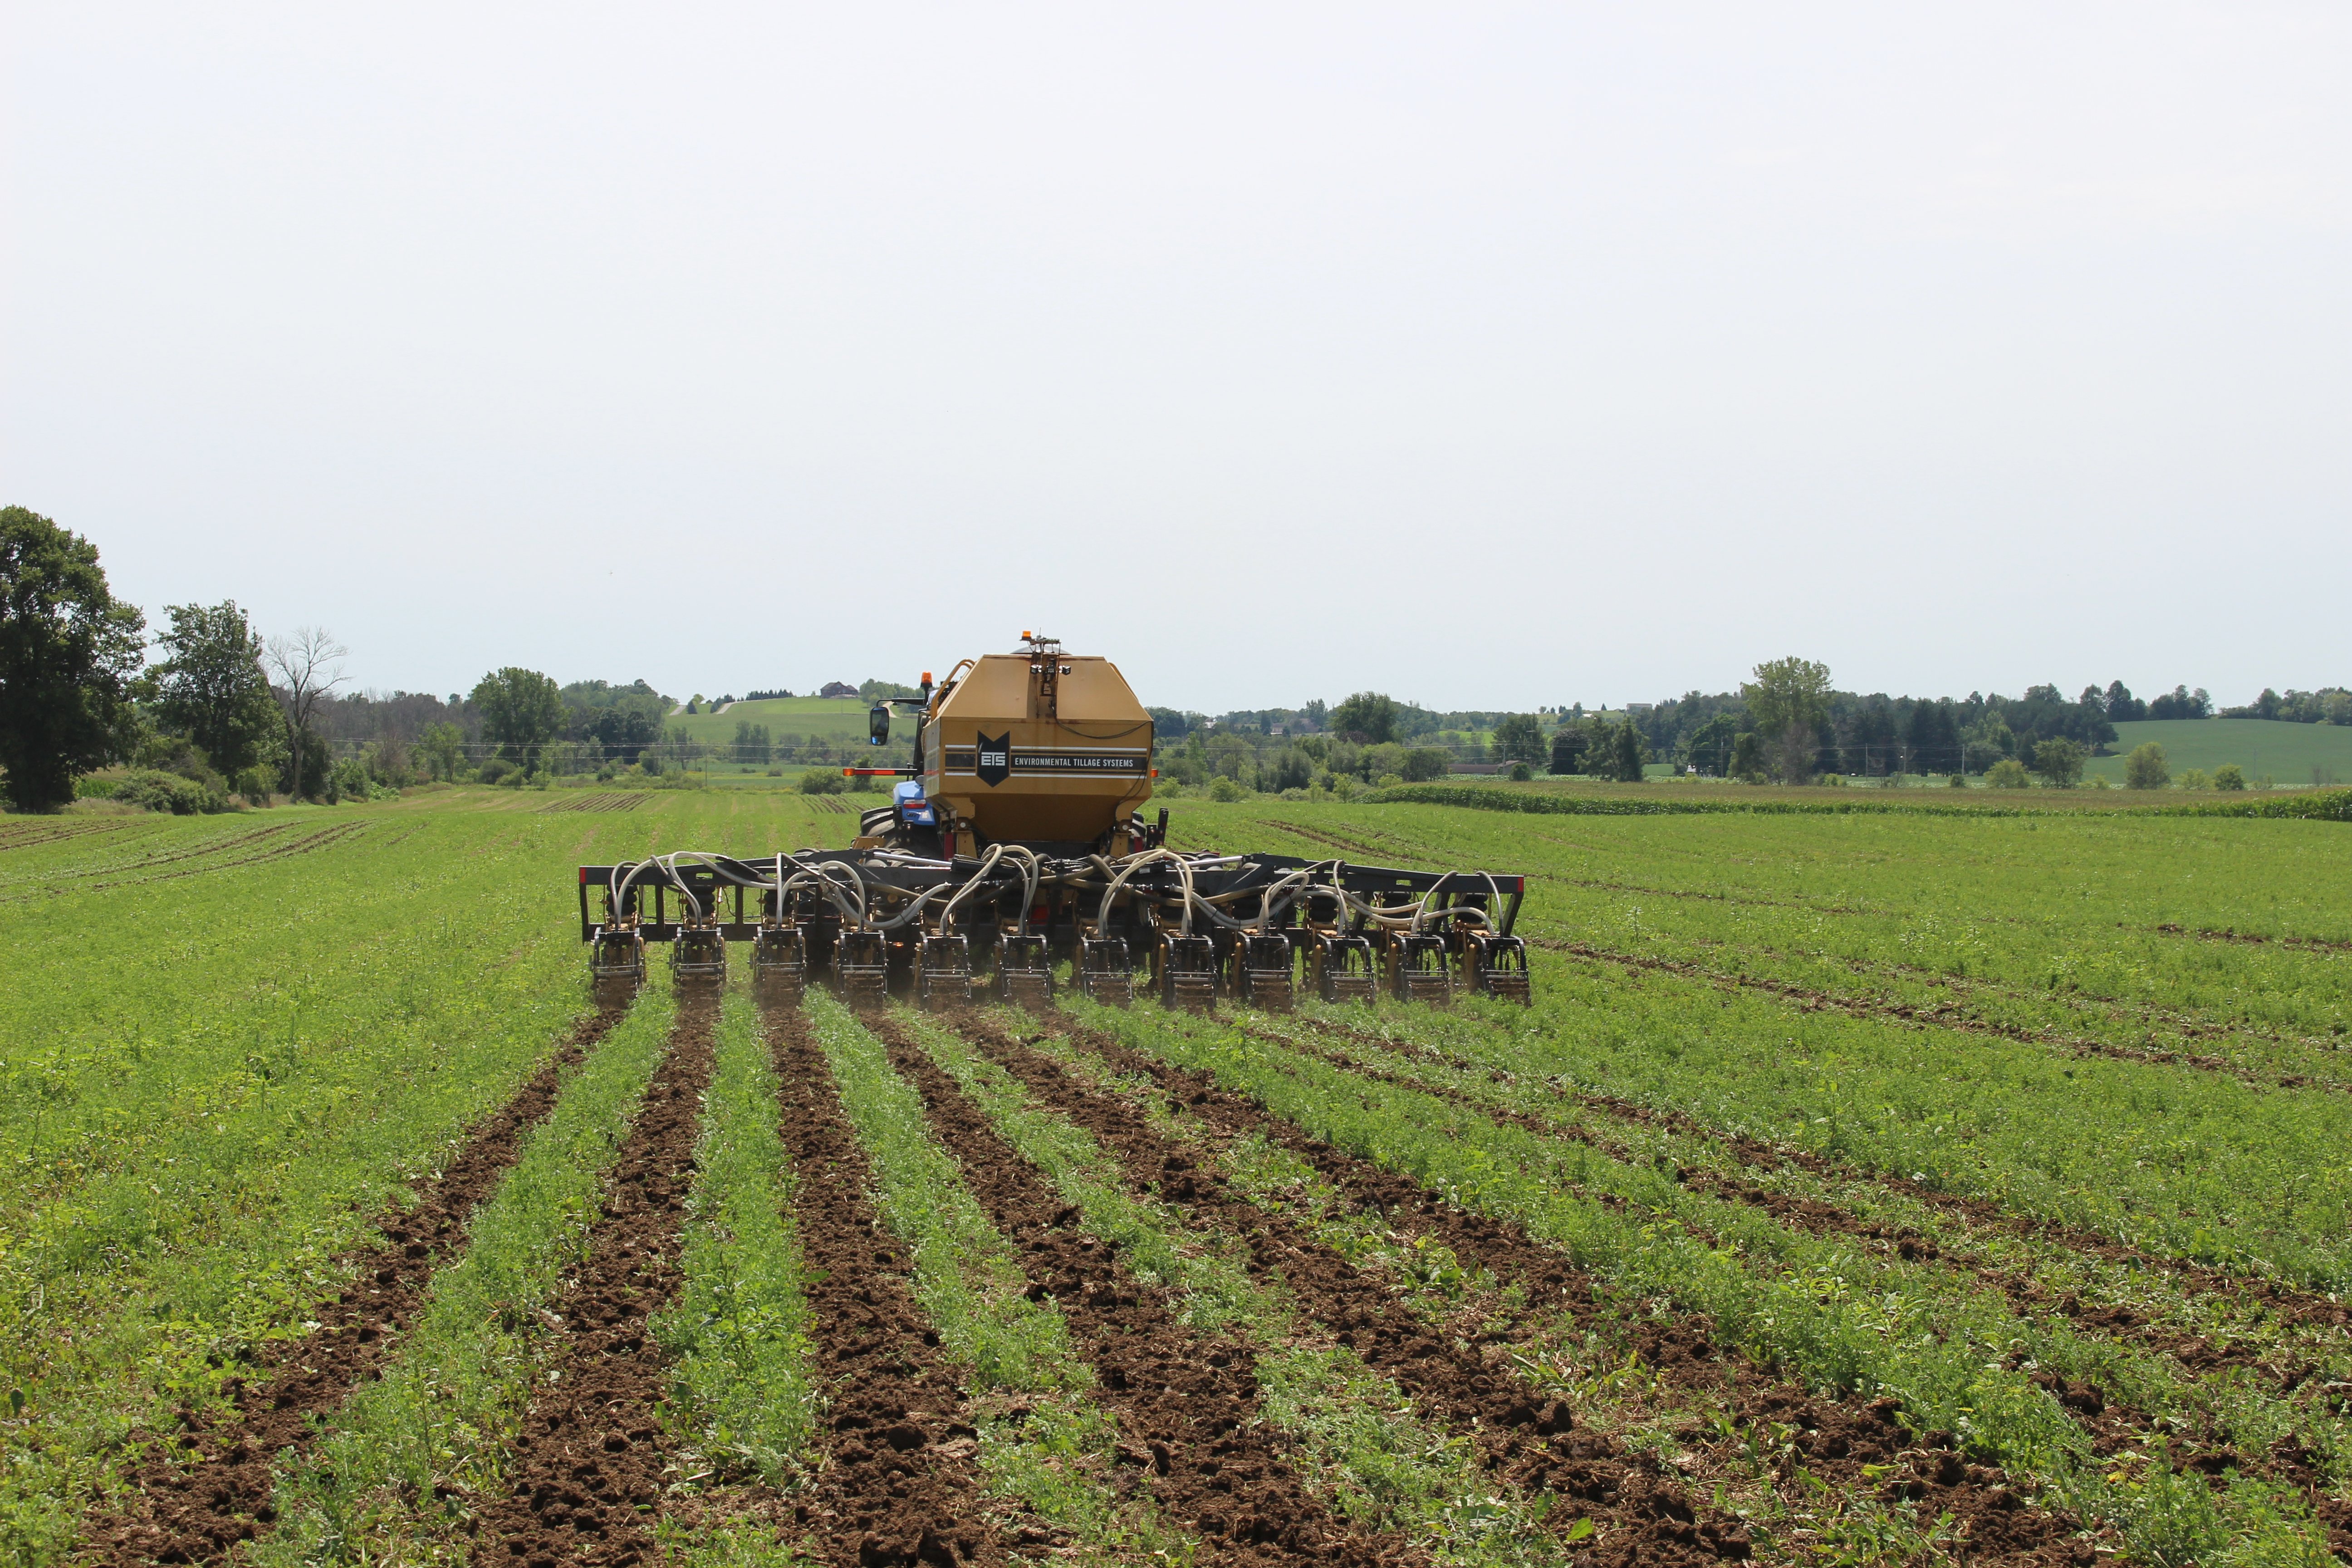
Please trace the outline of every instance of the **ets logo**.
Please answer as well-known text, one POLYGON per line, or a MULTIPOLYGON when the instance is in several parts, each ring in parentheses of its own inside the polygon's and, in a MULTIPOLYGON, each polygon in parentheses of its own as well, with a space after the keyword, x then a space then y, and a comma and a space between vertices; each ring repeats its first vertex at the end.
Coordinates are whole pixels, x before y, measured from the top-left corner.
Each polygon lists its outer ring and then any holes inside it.
POLYGON ((977 737, 978 753, 976 772, 982 782, 992 787, 1004 781, 1010 773, 1010 731, 996 739, 981 735, 977 737))

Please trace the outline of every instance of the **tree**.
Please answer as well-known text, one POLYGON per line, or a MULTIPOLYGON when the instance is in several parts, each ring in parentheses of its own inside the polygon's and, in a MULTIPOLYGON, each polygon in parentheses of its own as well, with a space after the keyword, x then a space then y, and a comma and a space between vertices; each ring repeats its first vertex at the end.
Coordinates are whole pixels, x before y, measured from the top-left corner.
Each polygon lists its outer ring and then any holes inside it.
POLYGON ((433 776, 446 781, 453 781, 463 756, 464 742, 463 732, 453 723, 443 721, 427 727, 419 738, 417 748, 426 758, 433 776))
POLYGON ((2169 783, 2168 763, 2162 744, 2149 741, 2135 748, 2126 755, 2125 763, 2126 787, 2133 789, 2162 789, 2169 783))
POLYGON ((1549 747, 1549 771, 1557 776, 1582 772, 1582 759, 1589 742, 1589 735, 1581 724, 1562 724, 1553 736, 1549 747))
POLYGON ((1493 733, 1493 754, 1500 761, 1535 763, 1545 760, 1545 746, 1539 721, 1533 714, 1507 714, 1499 721, 1493 733))
POLYGON ((1756 666, 1753 681, 1742 683, 1741 693, 1760 735, 1768 737, 1779 752, 1779 768, 1784 782, 1798 784, 1809 781, 1812 773, 1818 727, 1827 715, 1831 677, 1827 666, 1790 656, 1756 666))
POLYGON ((2063 737, 2053 737, 2040 742, 2035 748, 2033 768, 2051 788, 2073 788, 2083 776, 2085 754, 2084 748, 2072 740, 2063 737))
POLYGON ((740 719, 735 731, 735 757, 737 761, 764 764, 772 759, 772 745, 768 726, 740 719))
POLYGON ((2113 722, 2140 721, 2148 716, 2148 703, 2135 698, 2127 687, 2118 679, 2109 685, 2102 698, 2107 718, 2113 722))
POLYGON ((1763 746, 1759 736, 1753 731, 1741 731, 1735 736, 1729 764, 1729 775, 1747 783, 1760 784, 1764 777, 1763 746))
POLYGON ((2216 768, 2212 779, 2212 788, 2221 791, 2243 791, 2248 785, 2241 765, 2229 762, 2216 768))
POLYGON ((1367 743, 1382 743, 1396 740, 1397 703, 1383 693, 1360 692, 1352 695, 1330 711, 1330 729, 1339 733, 1360 733, 1367 743))
POLYGON ((1723 712, 1710 718, 1690 733, 1684 742, 1685 755, 1690 763, 1717 775, 1725 774, 1738 730, 1737 719, 1732 713, 1723 712))
POLYGON ((157 714, 164 725, 193 742, 219 773, 233 777, 274 754, 281 719, 262 665, 264 644, 234 600, 215 606, 169 605, 171 626, 156 640, 171 656, 153 671, 158 686, 157 714))
POLYGON ((1954 773, 1959 771, 1960 754, 1957 727, 1948 700, 1921 700, 1912 709, 1907 740, 1912 771, 1954 773))
POLYGON ((1643 768, 1647 756, 1647 750, 1637 726, 1629 719, 1622 724, 1614 726, 1601 749, 1604 761, 1607 776, 1618 782, 1640 782, 1643 776, 1643 768))
POLYGON ((324 773, 314 767, 310 724, 320 706, 346 679, 338 661, 349 653, 324 627, 300 627, 291 635, 271 637, 265 646, 263 657, 267 668, 278 678, 279 703, 288 726, 289 759, 288 793, 300 798, 324 783, 324 773))
POLYGON ((1400 762, 1399 770, 1401 776, 1408 783, 1433 782, 1446 776, 1450 760, 1448 753, 1440 747, 1415 747, 1405 751, 1400 762))
POLYGON ((113 600, 94 545, 26 508, 0 508, 0 766, 6 768, 6 797, 15 810, 50 811, 72 800, 74 776, 121 756, 133 716, 129 689, 144 656, 144 617, 137 608, 113 600))
POLYGON ((527 773, 536 767, 541 747, 561 733, 567 718, 557 684, 544 674, 515 667, 507 667, 485 676, 471 691, 470 700, 482 712, 484 734, 501 748, 501 755, 519 761, 527 773))

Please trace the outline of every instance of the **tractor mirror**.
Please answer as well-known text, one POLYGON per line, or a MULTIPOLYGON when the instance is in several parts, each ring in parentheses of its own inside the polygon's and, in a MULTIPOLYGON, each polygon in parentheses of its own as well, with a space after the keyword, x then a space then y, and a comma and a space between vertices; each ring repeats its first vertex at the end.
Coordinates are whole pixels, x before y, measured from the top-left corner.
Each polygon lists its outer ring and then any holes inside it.
POLYGON ((877 700, 871 709, 869 715, 869 744, 878 746, 886 744, 889 739, 890 717, 887 706, 883 702, 877 700))

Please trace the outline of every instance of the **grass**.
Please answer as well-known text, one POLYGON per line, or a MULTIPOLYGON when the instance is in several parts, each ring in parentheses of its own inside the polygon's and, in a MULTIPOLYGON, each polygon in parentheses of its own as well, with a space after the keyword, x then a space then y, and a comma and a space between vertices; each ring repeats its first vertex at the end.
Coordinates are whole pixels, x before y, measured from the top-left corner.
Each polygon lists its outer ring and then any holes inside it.
POLYGON ((782 1480, 814 1433, 820 1396, 808 1370, 808 1314, 800 1255, 788 1217, 793 1181, 778 1130, 777 1081, 751 1002, 738 991, 724 997, 682 1261, 686 1279, 678 1300, 654 1325, 665 1350, 677 1358, 682 1438, 702 1458, 750 1472, 772 1484, 782 1480))

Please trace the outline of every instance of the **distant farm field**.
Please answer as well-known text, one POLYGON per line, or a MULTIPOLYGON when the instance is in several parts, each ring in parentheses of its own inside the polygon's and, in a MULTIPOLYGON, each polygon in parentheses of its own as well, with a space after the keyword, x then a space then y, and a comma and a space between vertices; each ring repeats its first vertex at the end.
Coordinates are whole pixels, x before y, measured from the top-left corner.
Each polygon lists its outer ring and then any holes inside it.
POLYGON ((2352 1550, 2352 826, 2120 814, 1541 816, 1424 805, 1172 802, 1175 846, 1526 872, 1535 1004, 1108 1009, 1067 995, 1048 1012, 853 1013, 819 990, 790 1012, 651 984, 618 1013, 590 1005, 576 926, 576 867, 683 847, 745 854, 848 842, 851 801, 732 791, 470 791, 226 817, 0 817, 0 1561, 556 1563, 2325 1563, 2352 1550))
MULTIPOLYGON (((857 699, 797 698, 734 702, 723 713, 674 714, 665 721, 666 729, 684 729, 691 739, 715 745, 732 745, 740 721, 765 725, 772 737, 817 735, 834 742, 864 742, 866 736, 870 704, 857 699)), ((911 722, 895 709, 893 721, 911 734, 911 722)))
POLYGON ((2210 771, 2226 763, 2237 763, 2252 783, 2269 773, 2281 786, 2309 787, 2315 783, 2352 781, 2352 728, 2330 724, 2307 724, 2246 719, 2152 721, 2117 724, 2113 756, 2091 759, 2085 772, 2122 783, 2125 752, 2147 741, 2162 744, 2175 779, 2188 768, 2210 771))

